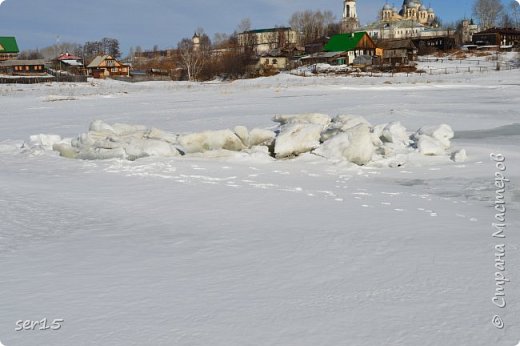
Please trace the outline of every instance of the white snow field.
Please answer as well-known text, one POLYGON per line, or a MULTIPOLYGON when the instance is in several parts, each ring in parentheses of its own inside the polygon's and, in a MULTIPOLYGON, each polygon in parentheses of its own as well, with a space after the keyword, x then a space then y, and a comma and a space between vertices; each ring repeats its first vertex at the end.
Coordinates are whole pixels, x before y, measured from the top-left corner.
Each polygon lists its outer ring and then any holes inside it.
POLYGON ((229 83, 156 83, 130 84, 99 80, 88 84, 0 85, 0 340, 5 346, 178 345, 328 345, 497 345, 514 346, 520 339, 520 212, 520 70, 386 78, 280 76, 229 83), (321 116, 309 116, 320 131, 304 128, 311 147, 296 157, 286 153, 294 136, 280 142, 276 160, 261 146, 241 151, 215 150, 229 142, 207 141, 209 131, 244 142, 252 137, 268 141, 281 124, 290 132, 302 125, 286 115, 315 113, 353 116, 359 131, 334 132, 321 116), (144 125, 139 131, 157 129, 145 136, 169 145, 146 146, 118 139, 120 157, 103 160, 85 160, 100 156, 63 157, 51 147, 64 138, 78 139, 90 129, 106 131, 105 124, 144 125), (401 154, 398 164, 382 160, 367 161, 363 167, 347 161, 346 157, 365 162, 366 153, 342 147, 351 141, 379 147, 366 139, 367 127, 359 117, 365 118, 379 139, 384 138, 388 155, 401 154), (505 156, 505 197, 507 226, 504 238, 494 238, 496 163, 489 158, 492 153, 505 156), (505 245, 504 272, 495 267, 495 245, 505 245), (501 309, 492 303, 498 288, 502 288, 508 305, 501 309), (418 150, 402 150, 410 144, 409 135, 421 128, 412 138, 424 136, 418 150), (43 319, 62 326, 57 330, 32 323, 43 319), (176 148, 180 141, 191 150, 183 157, 176 148), (499 330, 491 322, 497 314, 505 325, 499 330), (495 280, 497 272, 511 280, 504 284, 495 280), (456 135, 449 144, 450 130, 440 124, 450 125, 456 135), (438 152, 438 144, 451 145, 450 150, 438 152), (330 132, 319 134, 328 125, 330 132))

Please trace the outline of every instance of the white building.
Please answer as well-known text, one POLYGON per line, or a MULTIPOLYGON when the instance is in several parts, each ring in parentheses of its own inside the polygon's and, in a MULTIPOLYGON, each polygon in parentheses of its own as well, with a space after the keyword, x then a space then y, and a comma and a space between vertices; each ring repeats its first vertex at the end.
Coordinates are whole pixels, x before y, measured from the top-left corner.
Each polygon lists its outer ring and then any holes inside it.
POLYGON ((273 28, 254 30, 248 31, 238 34, 238 42, 241 47, 251 47, 258 54, 266 53, 274 49, 278 49, 290 46, 295 46, 298 42, 298 33, 290 28, 288 27, 281 27, 277 28, 273 28))
POLYGON ((355 0, 344 0, 343 12, 342 21, 342 32, 352 32, 356 31, 359 27, 359 20, 357 15, 356 2, 355 0))

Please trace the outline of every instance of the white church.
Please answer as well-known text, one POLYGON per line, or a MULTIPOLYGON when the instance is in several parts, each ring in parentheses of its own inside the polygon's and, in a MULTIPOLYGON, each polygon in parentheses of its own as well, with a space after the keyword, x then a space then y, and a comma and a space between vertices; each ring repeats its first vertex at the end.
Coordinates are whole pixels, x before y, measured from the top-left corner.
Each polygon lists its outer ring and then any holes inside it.
POLYGON ((377 21, 365 26, 360 26, 356 6, 356 0, 344 0, 344 7, 342 25, 343 32, 366 31, 374 40, 387 39, 426 38, 442 37, 448 35, 447 31, 438 27, 436 19, 437 17, 433 8, 428 8, 423 4, 421 0, 404 0, 400 10, 386 3, 381 10, 379 18, 377 21))

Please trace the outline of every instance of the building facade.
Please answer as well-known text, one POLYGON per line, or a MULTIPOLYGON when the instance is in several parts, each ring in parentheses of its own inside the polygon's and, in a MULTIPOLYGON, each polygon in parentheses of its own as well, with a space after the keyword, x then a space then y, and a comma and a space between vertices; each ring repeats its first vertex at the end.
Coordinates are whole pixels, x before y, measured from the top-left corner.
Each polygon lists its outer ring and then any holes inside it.
POLYGON ((20 76, 33 76, 46 75, 45 62, 42 60, 8 60, 6 61, 0 62, 0 72, 11 75, 20 76))
POLYGON ((372 57, 376 56, 376 45, 374 42, 366 32, 358 32, 352 33, 340 34, 333 36, 324 48, 324 52, 331 53, 338 53, 340 57, 336 60, 338 64, 345 64, 349 65, 354 63, 354 61, 357 57, 364 56, 372 57))
POLYGON ((96 57, 87 67, 87 71, 89 76, 93 76, 95 78, 105 78, 115 76, 130 76, 130 67, 121 63, 109 55, 96 57))
POLYGON ((474 34, 479 33, 480 29, 478 25, 474 23, 472 19, 470 20, 466 19, 462 21, 461 35, 462 35, 461 39, 463 44, 472 43, 473 37, 474 34))
POLYGON ((274 49, 280 49, 289 46, 297 45, 298 41, 298 33, 290 28, 288 27, 281 27, 277 28, 272 28, 246 31, 242 33, 238 34, 238 44, 243 48, 250 48, 257 54, 267 53, 274 49))
POLYGON ((379 19, 363 28, 374 40, 387 40, 419 38, 430 38, 441 37, 449 35, 448 31, 438 27, 436 12, 432 8, 428 8, 422 4, 421 0, 405 0, 400 10, 385 3, 380 13, 379 19))
POLYGON ((504 48, 509 47, 520 47, 520 30, 512 28, 491 28, 481 32, 475 33, 472 38, 474 44, 481 46, 496 46, 504 48))

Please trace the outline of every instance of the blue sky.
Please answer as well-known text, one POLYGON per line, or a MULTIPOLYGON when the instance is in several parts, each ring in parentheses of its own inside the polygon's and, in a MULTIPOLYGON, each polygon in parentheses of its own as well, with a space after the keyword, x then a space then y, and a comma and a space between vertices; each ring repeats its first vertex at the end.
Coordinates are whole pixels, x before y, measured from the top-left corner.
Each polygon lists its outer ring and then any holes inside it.
MULTIPOLYGON (((118 38, 125 52, 131 46, 140 46, 147 49, 157 45, 161 48, 175 47, 178 41, 184 37, 191 37, 196 27, 203 27, 211 38, 215 32, 232 33, 242 18, 250 18, 254 28, 271 27, 277 25, 286 25, 291 14, 298 10, 313 9, 331 10, 340 18, 343 0, 169 0, 91 0, 87 1, 63 0, 5 0, 0 6, 0 36, 16 36, 21 50, 47 47, 53 44, 59 34, 62 42, 73 42, 82 43, 89 40, 96 40, 106 37, 118 38)), ((444 21, 452 21, 471 15, 472 0, 425 0, 423 4, 432 6, 444 21)), ((378 10, 384 5, 385 0, 358 0, 358 14, 363 25, 376 19, 378 10)), ((403 2, 399 0, 387 1, 400 7, 403 2)))

